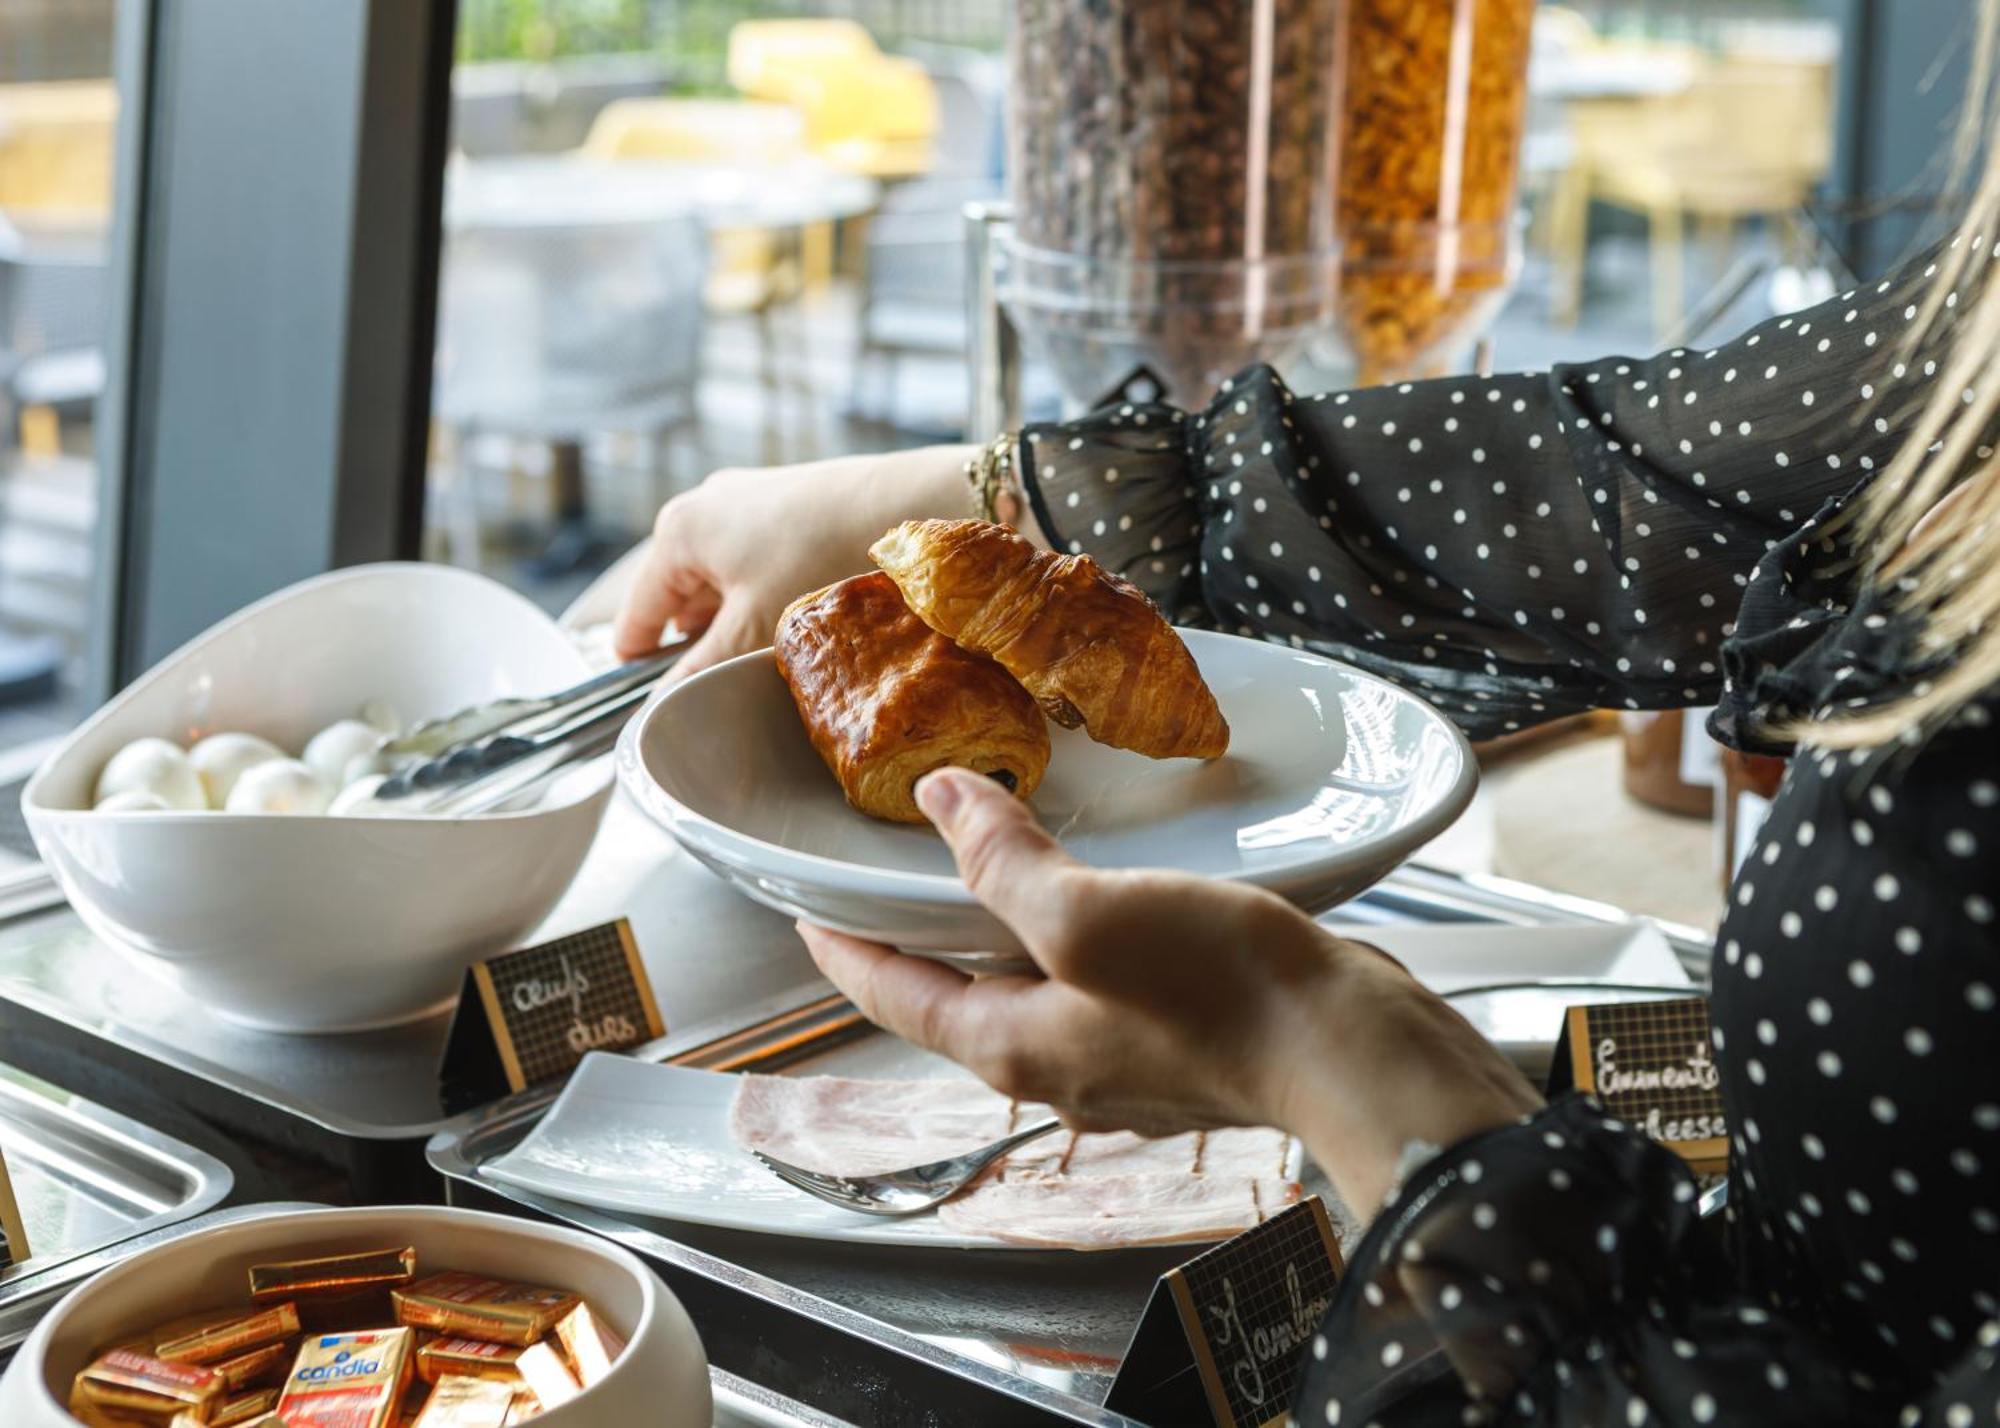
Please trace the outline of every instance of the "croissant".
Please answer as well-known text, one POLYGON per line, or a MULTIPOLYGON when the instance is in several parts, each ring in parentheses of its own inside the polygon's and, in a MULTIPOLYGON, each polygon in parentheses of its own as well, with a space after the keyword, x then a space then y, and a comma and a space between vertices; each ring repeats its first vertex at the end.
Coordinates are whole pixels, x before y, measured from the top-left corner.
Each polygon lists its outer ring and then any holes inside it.
POLYGON ((1066 727, 1082 726, 1095 740, 1155 757, 1217 758, 1228 750, 1229 728, 1187 648, 1149 599, 1134 584, 1105 571, 1087 556, 1047 554, 1004 526, 973 520, 931 520, 901 524, 881 537, 870 550, 871 558, 894 579, 910 608, 930 626, 968 649, 990 656, 1025 685, 1052 720, 1066 727))
POLYGON ((919 776, 944 765, 957 765, 988 775, 1025 800, 1039 784, 1051 754, 1049 732, 1034 699, 1000 666, 936 633, 910 611, 889 576, 872 571, 799 598, 781 614, 774 636, 775 658, 816 750, 836 777, 849 803, 859 811, 894 822, 925 823, 911 792, 919 776))

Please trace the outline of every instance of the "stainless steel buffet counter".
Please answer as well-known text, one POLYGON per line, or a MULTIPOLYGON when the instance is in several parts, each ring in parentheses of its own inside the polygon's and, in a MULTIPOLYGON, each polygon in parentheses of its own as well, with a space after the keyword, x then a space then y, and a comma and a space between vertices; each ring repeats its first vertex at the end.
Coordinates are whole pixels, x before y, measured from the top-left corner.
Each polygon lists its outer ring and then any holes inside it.
MULTIPOLYGON (((72 1219, 80 1273, 147 1235, 154 1215, 198 1216, 230 1192, 226 1167, 203 1152, 149 1142, 147 1120, 164 1100, 248 1160, 238 1198, 348 1201, 447 1200, 577 1225, 620 1241, 652 1261, 696 1318, 718 1375, 719 1422, 829 1424, 1125 1423, 1099 1406, 1155 1277, 1187 1256, 1173 1249, 1112 1254, 935 1252, 803 1241, 616 1217, 498 1186, 480 1168, 534 1125, 552 1095, 533 1091, 454 1120, 441 1112, 435 1075, 447 1019, 354 1036, 289 1038, 225 1024, 173 989, 139 975, 63 909, 0 922, 0 1062, 103 1101, 83 1121, 115 1132, 118 1152, 69 1150, 63 1110, 21 1104, 44 1091, 0 1091, 0 1129, 13 1161, 19 1123, 35 1125, 27 1192, 35 1203, 43 1174, 100 1189, 72 1219), (124 1165, 124 1189, 102 1189, 93 1167, 124 1165)), ((549 936, 621 915, 629 917, 671 1031, 639 1054, 689 1065, 909 1073, 919 1052, 868 1031, 817 976, 785 919, 749 904, 690 862, 619 802, 578 884, 544 929, 549 936)), ((1411 867, 1338 912, 1341 923, 1611 924, 1614 910, 1411 867)), ((1709 950, 1699 937, 1667 930, 1676 955, 1700 976, 1709 950)))
POLYGON ((100 1268, 215 1208, 231 1194, 235 1178, 223 1162, 168 1134, 0 1063, 0 1148, 21 1212, 32 1256, 0 1270, 0 1363, 55 1301, 100 1268))

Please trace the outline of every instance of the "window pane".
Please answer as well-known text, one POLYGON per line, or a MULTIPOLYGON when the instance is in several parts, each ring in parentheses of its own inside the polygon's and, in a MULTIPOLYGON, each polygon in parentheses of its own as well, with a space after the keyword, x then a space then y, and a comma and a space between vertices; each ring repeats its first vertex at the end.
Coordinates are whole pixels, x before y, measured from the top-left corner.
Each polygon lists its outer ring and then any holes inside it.
POLYGON ((461 0, 440 294, 428 548, 434 557, 480 568, 560 611, 608 561, 643 535, 661 503, 722 466, 760 466, 960 439, 966 418, 962 204, 998 194, 1005 0, 912 4, 767 4, 744 0, 461 0), (743 26, 774 17, 805 22, 808 41, 838 51, 812 91, 787 83, 743 26))
POLYGON ((111 75, 114 0, 12 0, 0 8, 0 752, 57 733, 80 718, 98 487, 95 409, 104 381, 107 266, 117 94, 111 75))

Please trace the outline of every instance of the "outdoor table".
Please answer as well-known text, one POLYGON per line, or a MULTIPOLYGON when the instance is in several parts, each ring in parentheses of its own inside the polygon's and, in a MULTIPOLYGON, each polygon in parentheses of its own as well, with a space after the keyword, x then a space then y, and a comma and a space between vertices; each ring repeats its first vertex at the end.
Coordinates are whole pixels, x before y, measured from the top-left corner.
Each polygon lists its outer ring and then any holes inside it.
MULTIPOLYGON (((812 158, 725 164, 667 159, 605 161, 570 153, 454 161, 447 171, 443 224, 450 239, 486 238, 538 245, 551 268, 546 280, 558 282, 560 265, 587 261, 594 247, 633 235, 632 231, 695 222, 706 232, 753 229, 773 235, 788 257, 797 257, 808 231, 873 212, 882 190, 876 180, 812 158)), ((543 563, 580 566, 605 545, 588 533, 581 444, 592 422, 615 417, 616 394, 605 393, 603 408, 586 401, 562 410, 508 412, 510 427, 549 440, 557 533, 543 563)))

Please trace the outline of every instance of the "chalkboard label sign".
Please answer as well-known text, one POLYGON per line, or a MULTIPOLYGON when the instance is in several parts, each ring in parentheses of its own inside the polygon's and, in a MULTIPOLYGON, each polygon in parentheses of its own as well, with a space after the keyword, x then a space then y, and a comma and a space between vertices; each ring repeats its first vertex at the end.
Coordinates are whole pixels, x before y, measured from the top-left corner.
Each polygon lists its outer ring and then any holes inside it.
POLYGON ((1612 1114, 1677 1152, 1700 1172, 1720 1171, 1727 1163, 1727 1129, 1712 1046, 1708 1006, 1704 997, 1569 1007, 1551 1067, 1550 1095, 1574 1088, 1594 1092, 1612 1114))
POLYGON ((4 1154, 0 1154, 0 1268, 27 1259, 30 1252, 25 1230, 11 1184, 4 1158, 4 1154))
POLYGON ((592 1051, 622 1051, 664 1035, 665 1027, 628 922, 623 919, 474 964, 468 972, 446 1048, 440 1076, 446 1110, 454 1112, 563 1076, 592 1051))
POLYGON ((1171 1271, 1155 1286, 1104 1406, 1151 1424, 1212 1422, 1218 1428, 1262 1428, 1286 1418, 1308 1358, 1309 1345, 1331 1305, 1343 1265, 1324 1203, 1315 1195, 1171 1271))

